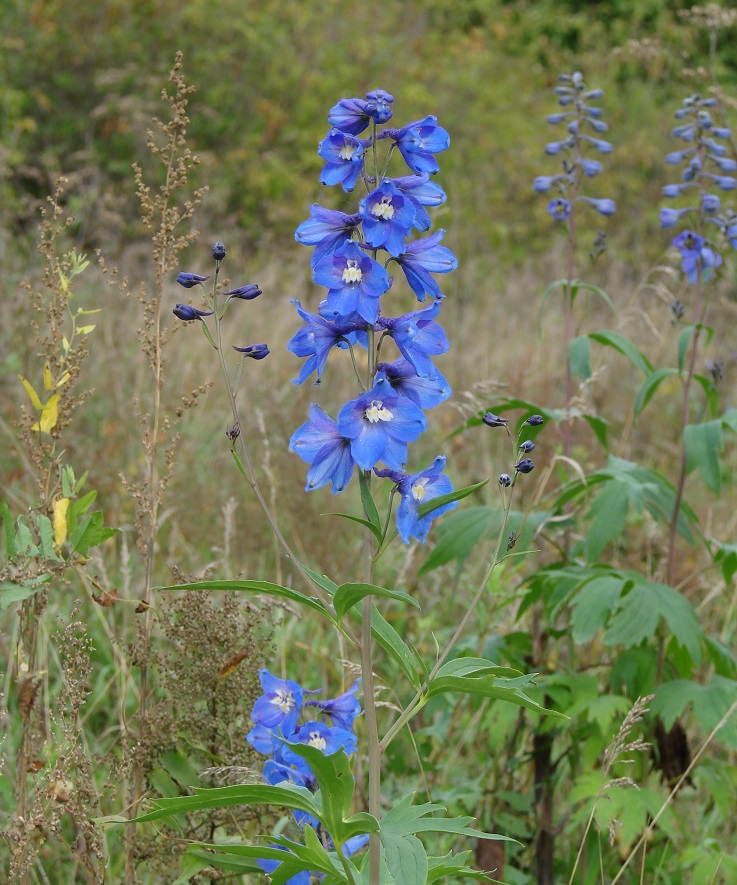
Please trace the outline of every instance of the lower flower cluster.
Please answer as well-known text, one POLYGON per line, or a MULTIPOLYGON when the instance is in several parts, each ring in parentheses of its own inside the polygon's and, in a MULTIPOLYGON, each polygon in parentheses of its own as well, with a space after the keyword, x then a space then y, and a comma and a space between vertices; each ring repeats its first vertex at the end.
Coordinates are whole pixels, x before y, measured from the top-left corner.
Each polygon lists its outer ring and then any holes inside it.
MULTIPOLYGON (((356 718, 362 710, 356 695, 361 680, 356 681, 350 689, 336 698, 323 701, 313 697, 320 690, 307 690, 294 681, 280 679, 263 668, 259 673, 263 693, 255 703, 252 715, 254 726, 246 738, 259 753, 269 757, 264 767, 263 777, 271 786, 288 782, 308 789, 314 793, 317 789, 316 779, 307 762, 292 749, 291 744, 305 744, 320 750, 328 756, 342 749, 348 756, 356 751, 357 742, 353 727, 356 718)), ((293 813, 300 832, 306 827, 312 827, 327 850, 335 850, 333 840, 315 817, 296 809, 293 813)), ((368 835, 360 835, 347 841, 342 847, 343 854, 350 856, 363 848, 368 841, 368 835)), ((288 880, 284 885, 310 885, 310 877, 318 874, 302 871, 288 880)), ((259 864, 268 873, 273 872, 280 862, 272 860, 260 860, 259 864)))

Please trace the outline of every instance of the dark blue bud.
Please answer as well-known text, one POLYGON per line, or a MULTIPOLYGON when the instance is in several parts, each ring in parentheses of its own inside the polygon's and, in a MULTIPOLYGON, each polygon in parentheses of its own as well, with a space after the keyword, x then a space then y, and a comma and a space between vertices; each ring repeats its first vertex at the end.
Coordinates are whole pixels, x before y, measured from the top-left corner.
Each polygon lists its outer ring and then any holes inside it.
POLYGON ((527 440, 520 444, 519 448, 523 453, 528 454, 533 451, 535 447, 535 443, 530 440, 527 440))
POLYGON ((204 276, 193 273, 182 272, 177 276, 176 281, 185 288, 192 288, 196 285, 204 283, 205 281, 209 279, 209 275, 204 276))
POLYGON ((524 458, 518 462, 515 466, 515 470, 520 473, 529 474, 534 468, 534 464, 530 458, 524 458))
POLYGON ((250 284, 222 293, 228 297, 228 299, 235 298, 243 300, 252 300, 262 294, 262 290, 255 284, 250 284))
POLYGON ((225 245, 219 241, 214 244, 212 251, 213 259, 218 262, 222 261, 225 257, 226 253, 225 245))
POLYGON ((245 355, 244 358, 249 357, 258 360, 264 359, 270 352, 268 346, 264 343, 259 343, 243 347, 233 346, 233 349, 245 355))
POLYGON ((509 474, 504 473, 499 476, 498 481, 500 486, 505 487, 509 487, 511 484, 511 478, 509 474))
POLYGON ((240 426, 238 422, 236 423, 226 429, 226 435, 229 440, 233 442, 239 437, 240 433, 240 426))
POLYGON ((506 426, 508 419, 500 417, 493 413, 489 412, 484 415, 482 419, 483 423, 490 427, 501 427, 506 426))
POLYGON ((523 425, 536 426, 541 426, 544 422, 543 416, 537 414, 532 416, 525 421, 523 425))
POLYGON ((212 315, 213 311, 203 311, 186 304, 177 304, 173 310, 173 313, 180 319, 184 321, 192 321, 203 317, 212 315))

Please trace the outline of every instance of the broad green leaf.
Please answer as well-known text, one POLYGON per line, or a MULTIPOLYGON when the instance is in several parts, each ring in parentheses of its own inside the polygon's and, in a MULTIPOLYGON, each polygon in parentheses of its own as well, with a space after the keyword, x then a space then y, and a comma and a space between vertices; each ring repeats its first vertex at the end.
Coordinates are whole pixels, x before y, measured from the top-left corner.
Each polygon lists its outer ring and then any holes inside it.
POLYGON ((570 369, 573 375, 585 381, 591 377, 590 342, 588 336, 581 336, 571 340, 569 346, 568 354, 570 369))
POLYGON ((650 705, 651 712, 661 718, 665 728, 668 732, 675 722, 683 713, 686 708, 693 700, 701 686, 690 680, 673 680, 658 686, 655 690, 655 697, 650 705))
POLYGON ((620 644, 629 647, 637 646, 645 639, 651 639, 655 634, 661 617, 665 620, 679 644, 686 648, 694 663, 698 664, 701 658, 700 643, 702 632, 698 619, 691 603, 679 592, 664 584, 644 582, 637 583, 629 592, 620 598, 617 611, 603 640, 606 645, 620 644))
POLYGON ((598 631, 603 629, 622 591, 624 584, 622 576, 609 574, 594 577, 583 586, 577 593, 572 604, 571 624, 573 638, 576 643, 582 643, 590 641, 598 631))
POLYGON ((428 817, 428 815, 446 811, 445 807, 436 803, 427 803, 416 806, 412 805, 413 795, 402 797, 381 819, 381 834, 391 834, 395 836, 403 836, 425 832, 442 832, 478 838, 515 842, 509 837, 487 833, 468 826, 475 820, 468 815, 451 818, 443 817, 428 817))
POLYGON ((605 346, 613 348, 628 358, 632 364, 646 375, 649 375, 653 370, 653 366, 644 354, 626 338, 620 334, 613 331, 605 330, 598 332, 589 334, 589 338, 605 346))
POLYGON ((649 402, 657 390, 659 386, 665 378, 679 375, 678 369, 670 368, 663 368, 654 372, 645 380, 637 394, 634 406, 634 412, 637 417, 649 402))
POLYGON ((39 551, 33 541, 33 537, 30 530, 26 524, 23 517, 19 516, 16 523, 17 527, 15 538, 15 546, 17 554, 24 554, 28 556, 33 556, 38 555, 39 551))
POLYGON ((57 561, 62 561, 54 549, 54 530, 50 519, 44 514, 39 514, 37 518, 37 522, 39 533, 41 553, 45 558, 57 561))
POLYGON ((179 784, 183 787, 194 786, 201 782, 199 773, 195 768, 186 753, 181 750, 166 752, 162 758, 162 766, 171 777, 179 784))
POLYGON ((512 668, 499 666, 484 658, 470 657, 461 657, 450 660, 443 664, 436 675, 435 679, 447 676, 502 676, 508 678, 515 678, 524 674, 512 668))
POLYGON ((719 455, 723 447, 722 430, 722 421, 718 419, 699 424, 689 424, 684 429, 684 440, 686 459, 686 469, 688 474, 696 467, 708 488, 717 495, 721 490, 721 473, 719 455))
POLYGON ((421 504, 418 508, 418 516, 422 517, 444 505, 463 499, 487 484, 490 481, 487 479, 443 495, 421 504))
POLYGON ((174 880, 173 885, 187 885, 194 876, 210 865, 208 860, 201 856, 197 856, 196 852, 190 852, 189 847, 181 859, 180 874, 176 880, 174 880))
POLYGON ((163 797, 168 798, 178 797, 181 791, 179 786, 162 767, 157 767, 152 770, 148 776, 149 781, 158 794, 163 797))
POLYGON ((70 538, 70 545, 74 551, 85 557, 90 548, 97 546, 117 533, 117 529, 104 526, 103 521, 103 515, 101 511, 96 511, 84 518, 70 538))
POLYGON ((381 840, 385 850, 386 862, 389 870, 396 880, 404 885, 426 885, 428 869, 428 860, 426 851, 421 841, 415 836, 410 834, 402 836, 382 831, 381 840))
POLYGON ((598 493, 589 511, 589 516, 592 520, 586 535, 585 547, 587 560, 591 563, 597 560, 609 542, 619 536, 624 528, 629 505, 628 486, 613 479, 604 485, 598 493))
POLYGON ((441 857, 428 857, 429 867, 427 879, 427 885, 431 885, 435 882, 446 877, 467 878, 489 881, 488 874, 469 866, 473 861, 471 849, 467 849, 455 855, 451 852, 441 857))
MULTIPOLYGON (((403 671, 414 688, 419 688, 419 674, 422 669, 422 663, 415 652, 410 649, 397 632, 383 617, 376 607, 372 604, 372 613, 371 618, 372 634, 381 647, 393 658, 403 671)), ((353 610, 354 617, 358 614, 353 610)))
POLYGON ((348 817, 351 806, 355 783, 348 756, 342 749, 330 755, 326 755, 320 750, 307 744, 286 742, 286 745, 297 755, 306 760, 317 782, 322 802, 322 811, 321 820, 337 844, 341 846, 345 839, 342 831, 344 819, 348 817))
POLYGON ((737 408, 730 408, 722 415, 721 420, 724 427, 731 430, 735 433, 737 433, 737 408))
POLYGON ((310 791, 305 788, 291 784, 282 784, 275 786, 264 784, 247 784, 208 789, 195 789, 195 795, 159 799, 153 800, 154 810, 127 822, 143 822, 161 819, 198 810, 257 804, 291 808, 309 813, 320 819, 321 811, 310 791))
POLYGON ((340 586, 335 593, 333 603, 338 619, 342 619, 353 606, 367 596, 377 596, 391 599, 411 605, 419 609, 420 605, 413 597, 403 591, 394 591, 371 584, 361 583, 347 583, 340 586))
POLYGON ((367 519, 378 531, 379 541, 381 538, 381 522, 376 505, 373 498, 367 478, 363 470, 359 470, 358 474, 361 497, 367 519))
POLYGON ((33 583, 16 584, 9 581, 4 581, 0 582, 0 613, 3 613, 13 604, 29 598, 39 592, 53 577, 49 574, 40 575, 33 583))
POLYGON ((521 686, 533 686, 534 674, 510 679, 487 676, 478 678, 466 677, 446 676, 433 679, 428 688, 428 697, 443 693, 462 693, 485 697, 521 706, 542 714, 558 718, 567 718, 563 714, 547 709, 522 692, 521 686))
POLYGON ((308 596, 298 591, 271 582, 246 580, 217 580, 213 581, 203 581, 177 585, 156 587, 157 591, 189 590, 247 592, 260 593, 286 599, 304 606, 317 612, 332 622, 335 622, 333 617, 316 598, 308 596))
POLYGON ((608 450, 608 440, 607 436, 608 432, 609 422, 598 416, 583 414, 581 417, 589 426, 599 442, 605 450, 608 450))
POLYGON ((600 297, 610 308, 615 314, 617 311, 609 295, 602 289, 592 284, 584 283, 574 279, 574 291, 577 295, 577 290, 583 290, 592 292, 600 297))

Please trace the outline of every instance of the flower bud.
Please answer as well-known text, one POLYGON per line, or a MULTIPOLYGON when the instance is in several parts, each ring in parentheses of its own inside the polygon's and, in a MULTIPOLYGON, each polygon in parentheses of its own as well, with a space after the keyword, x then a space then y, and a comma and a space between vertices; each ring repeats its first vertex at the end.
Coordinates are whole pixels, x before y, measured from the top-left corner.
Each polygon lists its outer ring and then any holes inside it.
POLYGON ((226 254, 226 250, 224 244, 219 241, 214 244, 212 251, 212 256, 215 261, 220 262, 225 258, 226 254))
POLYGON ((498 480, 500 487, 509 487, 511 484, 511 478, 509 474, 504 473, 499 476, 498 480))
POLYGON ((527 474, 531 472, 534 468, 534 464, 530 458, 524 458, 518 462, 515 466, 515 470, 520 473, 527 474))
POLYGON ((482 419, 483 423, 490 427, 499 427, 506 426, 508 419, 500 417, 490 412, 489 412, 484 415, 482 419))
POLYGON ((180 319, 184 321, 191 321, 201 319, 205 316, 209 316, 214 313, 211 311, 203 311, 186 304, 177 304, 173 310, 173 313, 180 319))
POLYGON ((193 273, 182 272, 177 275, 176 281, 185 288, 192 288, 196 285, 204 283, 205 281, 209 279, 209 275, 204 276, 193 273))
POLYGON ((534 426, 541 426, 544 422, 543 416, 536 414, 527 419, 524 423, 525 425, 534 426))
POLYGON ((533 451, 535 447, 535 443, 530 440, 527 440, 520 444, 519 448, 523 453, 528 454, 533 451))
POLYGON ((222 293, 229 298, 237 298, 243 300, 252 300, 262 294, 262 291, 258 285, 254 284, 250 284, 222 293))
POLYGON ((264 359, 270 352, 268 346, 264 343, 258 343, 243 347, 233 346, 233 349, 245 355, 244 358, 249 357, 258 360, 264 359))

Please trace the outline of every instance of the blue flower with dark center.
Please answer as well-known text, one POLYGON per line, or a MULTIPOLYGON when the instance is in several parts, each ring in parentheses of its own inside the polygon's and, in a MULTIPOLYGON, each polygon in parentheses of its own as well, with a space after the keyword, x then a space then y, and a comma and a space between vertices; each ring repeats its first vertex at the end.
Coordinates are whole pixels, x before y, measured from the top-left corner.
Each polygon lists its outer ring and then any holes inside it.
POLYGON ((363 251, 354 242, 346 240, 343 245, 335 249, 333 253, 325 257, 314 266, 313 277, 315 283, 328 289, 327 297, 328 307, 339 316, 347 317, 355 312, 368 323, 374 324, 378 318, 380 296, 390 288, 390 281, 386 270, 363 251))
POLYGON ((435 368, 430 357, 440 355, 448 351, 449 344, 443 328, 433 320, 440 311, 440 302, 436 301, 433 305, 423 310, 406 314, 396 318, 378 317, 377 326, 386 330, 387 334, 391 335, 401 353, 415 368, 418 374, 429 376, 435 368))
POLYGON ((191 321, 199 319, 203 317, 212 315, 214 311, 204 311, 189 305, 183 304, 177 304, 173 309, 173 313, 180 319, 184 321, 191 321))
POLYGON ((209 279, 209 275, 204 276, 193 273, 184 272, 180 272, 175 281, 185 288, 191 289, 195 286, 203 283, 209 279))
POLYGON ((322 373, 328 358, 329 351, 334 347, 345 348, 356 341, 356 333, 354 327, 349 323, 330 322, 319 315, 312 314, 302 308, 299 301, 293 299, 292 302, 300 316, 307 324, 299 329, 287 345, 287 349, 299 357, 307 359, 294 383, 301 384, 314 372, 318 372, 316 383, 320 383, 322 373))
POLYGON ((566 220, 569 217, 571 209, 571 205, 569 201, 561 198, 555 198, 547 205, 547 210, 555 220, 562 221, 566 220))
POLYGON ((387 179, 361 201, 359 210, 363 220, 364 239, 371 248, 383 248, 396 257, 405 251, 404 240, 414 223, 415 211, 412 202, 399 191, 391 180, 387 179))
POLYGON ((306 706, 312 706, 317 708, 324 714, 330 716, 333 725, 343 729, 349 730, 353 728, 354 720, 361 711, 361 706, 356 696, 360 683, 360 678, 348 690, 336 698, 322 701, 312 699, 306 700, 306 706))
POLYGON ((241 347, 233 345, 233 349, 242 354, 244 358, 251 358, 255 360, 261 360, 267 357, 270 352, 268 346, 264 343, 259 343, 241 347))
POLYGON ((413 224, 416 229, 423 231, 429 230, 432 220, 424 207, 437 207, 446 202, 446 195, 443 189, 437 184, 430 180, 429 174, 425 172, 420 174, 400 177, 393 179, 394 184, 412 203, 415 209, 415 218, 413 224))
POLYGON ((420 505, 453 491, 451 480, 443 474, 445 468, 446 458, 441 456, 436 458, 432 465, 425 470, 415 474, 403 476, 398 483, 401 501, 397 509, 396 519, 397 531, 405 544, 409 544, 412 536, 424 544, 433 519, 457 507, 457 502, 451 502, 443 505, 420 517, 419 510, 420 505))
POLYGON ((395 392, 413 401, 423 410, 434 408, 448 398, 452 391, 447 381, 435 367, 426 375, 418 375, 414 366, 407 360, 401 357, 391 363, 378 363, 376 379, 383 378, 388 380, 395 392))
POLYGON ((310 407, 309 420, 294 433, 289 444, 290 451, 294 451, 307 463, 311 465, 307 475, 306 491, 310 491, 331 482, 333 495, 339 493, 349 482, 353 472, 354 460, 351 451, 351 439, 339 431, 337 423, 318 406, 314 404, 310 407))
POLYGON ((351 454, 356 463, 364 470, 371 470, 380 460, 393 469, 401 470, 407 458, 408 443, 417 439, 426 428, 427 422, 422 410, 411 400, 396 393, 385 378, 376 381, 373 388, 358 398, 345 404, 338 415, 337 427, 340 434, 350 439, 351 454))
POLYGON ((402 255, 395 259, 401 266, 409 284, 420 302, 424 302, 426 294, 438 301, 444 297, 439 285, 430 273, 448 273, 457 268, 458 262, 451 250, 439 244, 446 232, 441 229, 426 238, 410 242, 402 255))
POLYGON ((258 285, 254 284, 249 284, 227 291, 222 294, 226 296, 228 301, 233 298, 241 300, 253 300, 262 294, 262 291, 258 285))
POLYGON ((437 116, 429 115, 422 120, 411 123, 397 130, 385 130, 381 133, 381 137, 392 137, 407 165, 416 173, 426 172, 432 174, 439 172, 439 166, 434 155, 447 149, 450 144, 449 134, 437 124, 437 116))
POLYGON ((365 146, 363 141, 347 133, 332 129, 319 145, 318 153, 326 162, 321 173, 320 180, 322 184, 333 186, 337 184, 341 184, 345 192, 353 191, 357 180, 363 171, 364 155, 365 146))
POLYGON ((301 223, 296 230, 295 239, 301 244, 315 247, 312 258, 313 266, 323 258, 331 253, 347 239, 351 239, 354 231, 360 226, 361 218, 359 214, 349 214, 336 210, 330 210, 315 203, 311 205, 310 210, 311 218, 301 223))
POLYGON ((702 281, 707 281, 712 275, 714 268, 719 267, 722 262, 721 256, 705 244, 704 239, 691 231, 684 231, 673 240, 673 244, 681 253, 683 259, 681 267, 683 272, 688 275, 690 283, 696 283, 700 273, 702 281))

